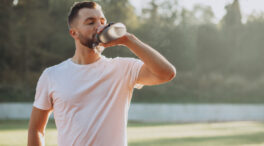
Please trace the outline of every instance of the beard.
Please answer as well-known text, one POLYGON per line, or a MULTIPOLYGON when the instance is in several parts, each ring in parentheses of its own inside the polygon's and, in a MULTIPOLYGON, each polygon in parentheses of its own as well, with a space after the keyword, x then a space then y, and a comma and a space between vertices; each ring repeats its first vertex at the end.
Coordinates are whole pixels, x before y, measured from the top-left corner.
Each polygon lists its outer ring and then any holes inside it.
POLYGON ((80 34, 79 35, 79 39, 81 44, 91 49, 94 49, 94 46, 93 45, 95 41, 94 40, 94 35, 92 36, 93 38, 92 39, 90 38, 86 38, 84 35, 80 34))
POLYGON ((99 46, 99 45, 94 46, 95 41, 96 43, 95 34, 92 36, 92 40, 91 38, 86 38, 84 35, 80 34, 79 35, 79 39, 81 44, 93 50, 98 53, 102 53, 103 52, 105 48, 103 46, 99 46))

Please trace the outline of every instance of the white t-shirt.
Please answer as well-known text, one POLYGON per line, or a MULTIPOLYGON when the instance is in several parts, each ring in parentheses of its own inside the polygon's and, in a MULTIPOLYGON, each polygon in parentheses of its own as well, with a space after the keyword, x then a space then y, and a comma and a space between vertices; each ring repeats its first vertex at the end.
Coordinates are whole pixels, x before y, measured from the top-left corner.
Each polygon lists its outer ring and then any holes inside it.
MULTIPOLYGON (((143 62, 137 59, 129 58, 123 58, 119 57, 115 58, 107 58, 101 55, 101 58, 92 64, 82 65, 76 64, 72 62, 71 58, 57 65, 45 69, 38 81, 34 103, 34 107, 45 110, 53 108, 53 111, 56 125, 58 132, 58 145, 61 146, 127 146, 127 130, 126 132, 128 111, 132 97, 133 89, 136 85, 136 81, 143 62)), ((140 84, 137 88, 143 87, 140 84)))

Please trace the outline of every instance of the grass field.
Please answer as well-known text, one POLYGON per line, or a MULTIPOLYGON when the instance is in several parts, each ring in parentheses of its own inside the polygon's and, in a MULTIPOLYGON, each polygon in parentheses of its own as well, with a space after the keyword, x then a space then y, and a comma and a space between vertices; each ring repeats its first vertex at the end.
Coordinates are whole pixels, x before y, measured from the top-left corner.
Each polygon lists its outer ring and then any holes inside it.
MULTIPOLYGON (((131 146, 264 146, 264 122, 238 122, 216 123, 205 123, 183 124, 167 124, 163 123, 159 124, 141 123, 130 122, 128 126, 128 145, 131 146)), ((27 129, 28 121, 0 121, 0 146, 25 146, 27 142, 27 129)), ((46 134, 46 146, 56 146, 57 133, 54 122, 50 121, 47 127, 46 134)))

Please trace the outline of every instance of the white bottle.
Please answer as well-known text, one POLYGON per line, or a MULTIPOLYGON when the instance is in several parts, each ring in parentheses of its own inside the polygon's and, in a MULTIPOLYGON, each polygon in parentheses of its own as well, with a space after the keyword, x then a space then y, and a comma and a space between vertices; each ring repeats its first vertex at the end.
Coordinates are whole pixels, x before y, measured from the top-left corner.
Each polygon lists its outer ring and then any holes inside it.
POLYGON ((107 43, 111 41, 119 38, 125 35, 127 31, 126 28, 126 26, 122 23, 112 23, 105 27, 101 33, 97 34, 96 39, 97 39, 97 43, 107 43))

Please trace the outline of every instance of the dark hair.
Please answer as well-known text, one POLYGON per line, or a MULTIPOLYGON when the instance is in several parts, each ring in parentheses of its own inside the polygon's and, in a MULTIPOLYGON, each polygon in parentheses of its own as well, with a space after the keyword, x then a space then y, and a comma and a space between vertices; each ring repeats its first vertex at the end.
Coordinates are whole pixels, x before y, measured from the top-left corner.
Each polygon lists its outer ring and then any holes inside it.
POLYGON ((82 2, 75 2, 71 8, 70 9, 68 16, 68 27, 70 28, 73 21, 77 16, 80 9, 84 8, 95 9, 101 9, 101 6, 95 2, 91 2, 86 1, 82 2))

